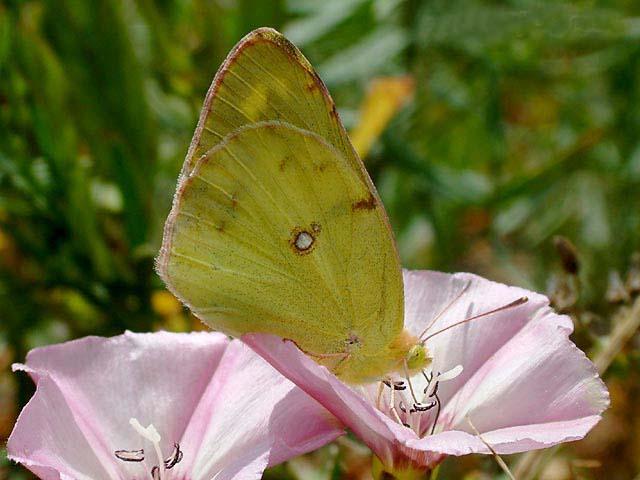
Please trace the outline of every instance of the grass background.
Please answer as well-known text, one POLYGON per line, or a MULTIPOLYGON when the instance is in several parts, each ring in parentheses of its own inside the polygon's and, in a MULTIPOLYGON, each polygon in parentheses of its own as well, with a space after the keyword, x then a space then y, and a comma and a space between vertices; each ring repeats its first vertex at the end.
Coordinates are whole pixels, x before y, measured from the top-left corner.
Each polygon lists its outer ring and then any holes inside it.
MULTIPOLYGON (((187 331, 199 325, 167 295, 152 268, 177 177, 208 85, 227 52, 245 33, 258 26, 272 26, 284 32, 303 50, 326 82, 349 129, 371 124, 377 115, 361 108, 366 99, 376 105, 387 100, 388 93, 372 90, 373 81, 387 76, 413 79, 414 92, 376 135, 364 159, 388 210, 405 267, 468 271, 550 294, 557 307, 573 315, 577 328, 574 340, 594 356, 612 344, 611 331, 631 318, 624 306, 633 303, 640 277, 640 259, 632 257, 640 248, 640 3, 630 0, 555 1, 285 0, 94 0, 3 0, 0 4, 0 443, 8 437, 16 415, 34 390, 26 378, 10 374, 10 363, 22 360, 30 348, 92 334, 103 335, 158 329, 187 331), (576 247, 579 270, 570 269, 566 239, 576 247)), ((586 440, 566 447, 542 464, 539 476, 545 479, 594 478, 631 479, 640 474, 640 341, 632 332, 616 344, 605 377, 614 402, 604 421, 586 440)), ((273 478, 333 478, 366 476, 366 456, 348 440, 268 473, 273 478)), ((439 478, 500 478, 501 472, 490 457, 446 460, 439 478)), ((30 478, 23 469, 9 465, 0 451, 0 478, 30 478)), ((506 460, 515 467, 517 456, 506 460)))

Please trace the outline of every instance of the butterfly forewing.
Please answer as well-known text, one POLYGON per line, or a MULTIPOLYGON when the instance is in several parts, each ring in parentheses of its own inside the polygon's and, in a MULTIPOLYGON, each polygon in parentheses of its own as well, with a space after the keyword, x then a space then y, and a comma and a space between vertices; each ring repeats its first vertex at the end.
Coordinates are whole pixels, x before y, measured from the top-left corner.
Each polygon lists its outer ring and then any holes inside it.
POLYGON ((387 349, 403 328, 403 292, 401 270, 388 220, 371 180, 351 145, 326 88, 300 51, 275 30, 264 28, 250 33, 233 49, 218 72, 209 91, 183 169, 158 260, 158 270, 170 289, 213 328, 235 335, 251 332, 268 332, 293 340, 307 351, 322 354, 348 352, 354 368, 360 368, 387 349))
POLYGON ((317 135, 280 122, 268 122, 245 127, 230 135, 199 160, 178 190, 174 207, 167 225, 163 252, 159 260, 160 272, 171 290, 191 308, 196 315, 214 328, 236 335, 251 332, 268 332, 294 340, 305 350, 321 353, 344 352, 349 340, 355 338, 371 351, 389 343, 402 327, 402 285, 396 277, 397 262, 390 247, 381 207, 341 154, 317 135))
POLYGON ((278 32, 268 28, 260 28, 248 34, 231 52, 219 70, 209 90, 185 165, 185 171, 189 171, 200 157, 227 135, 242 126, 262 121, 280 120, 317 134, 341 152, 346 160, 352 163, 356 171, 366 176, 335 110, 335 106, 325 86, 310 64, 297 48, 278 32))

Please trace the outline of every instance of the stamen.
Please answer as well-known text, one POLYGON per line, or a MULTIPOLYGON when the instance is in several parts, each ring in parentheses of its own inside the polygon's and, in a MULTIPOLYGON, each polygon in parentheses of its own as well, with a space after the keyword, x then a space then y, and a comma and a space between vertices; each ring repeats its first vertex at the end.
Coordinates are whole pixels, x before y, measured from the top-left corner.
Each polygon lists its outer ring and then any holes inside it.
POLYGON ((114 453, 116 457, 120 460, 127 462, 142 462, 144 459, 144 449, 140 449, 138 450, 116 450, 114 453))
POLYGON ((432 435, 434 434, 437 423, 441 410, 441 402, 436 392, 432 395, 435 397, 437 404, 437 408, 435 417, 432 426, 430 433, 432 435))
POLYGON ((462 373, 463 369, 462 365, 456 365, 456 366, 447 371, 443 373, 438 372, 434 375, 432 372, 431 376, 427 376, 423 371, 423 375, 427 380, 427 385, 424 390, 424 394, 428 397, 433 397, 437 393, 438 387, 440 382, 454 379, 462 373))
POLYGON ((129 422, 132 427, 136 430, 136 432, 152 443, 160 443, 161 438, 154 425, 152 424, 145 428, 140 423, 136 418, 131 418, 129 422))
POLYGON ((183 453, 180 449, 179 443, 174 443, 174 450, 170 456, 164 460, 164 464, 166 469, 171 469, 181 461, 183 457, 183 453))
POLYGON ((393 414, 395 418, 399 424, 405 425, 402 421, 396 409, 395 404, 395 388, 391 388, 390 401, 389 405, 390 405, 389 409, 393 414))
POLYGON ((463 371, 463 365, 459 364, 447 371, 438 375, 438 381, 447 381, 455 378, 460 375, 463 371))
POLYGON ((444 373, 439 372, 435 373, 431 372, 429 375, 423 370, 421 373, 427 381, 427 385, 424 389, 425 398, 431 398, 435 399, 426 404, 422 403, 414 406, 417 411, 426 411, 436 407, 436 412, 430 432, 431 436, 435 431, 442 406, 441 401, 437 393, 440 382, 453 379, 460 375, 464 369, 461 365, 457 365, 444 373))
MULTIPOLYGON (((385 380, 383 380, 379 382, 377 395, 376 402, 376 406, 378 410, 381 410, 381 403, 382 395, 384 391, 385 380)), ((389 384, 386 385, 389 386, 389 384)))
POLYGON ((406 359, 403 363, 403 365, 404 371, 407 383, 409 385, 409 389, 413 400, 414 401, 414 405, 418 403, 419 403, 412 385, 409 374, 406 359))
POLYGON ((434 384, 432 391, 428 393, 429 389, 429 386, 426 387, 424 391, 425 395, 429 397, 433 397, 437 392, 439 387, 439 381, 435 381, 434 384))
POLYGON ((406 386, 402 380, 398 380, 400 381, 395 381, 393 382, 393 386, 394 390, 397 390, 402 391, 406 389, 406 386))
POLYGON ((421 342, 423 344, 431 338, 448 330, 457 326, 467 323, 471 321, 503 311, 523 304, 528 301, 528 297, 522 297, 506 305, 497 308, 490 311, 479 314, 468 318, 459 322, 454 323, 431 334, 424 338, 421 342))
POLYGON ((436 406, 437 401, 432 401, 431 403, 427 404, 418 403, 413 405, 413 408, 418 412, 422 412, 427 411, 436 406))
POLYGON ((160 447, 160 443, 161 437, 153 424, 149 424, 145 429, 136 418, 131 418, 129 422, 132 427, 142 436, 153 444, 155 452, 157 456, 159 464, 159 468, 157 466, 152 469, 151 475, 154 480, 162 480, 165 476, 165 465, 160 447), (156 473, 153 472, 157 467, 158 469, 156 473))

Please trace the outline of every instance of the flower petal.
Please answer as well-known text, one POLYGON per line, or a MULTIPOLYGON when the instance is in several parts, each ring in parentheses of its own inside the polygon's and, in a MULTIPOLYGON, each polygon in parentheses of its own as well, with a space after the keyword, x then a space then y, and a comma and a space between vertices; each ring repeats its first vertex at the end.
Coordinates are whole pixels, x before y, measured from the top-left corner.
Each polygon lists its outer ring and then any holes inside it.
MULTIPOLYGON (((465 273, 449 274, 431 271, 404 271, 405 293, 405 327, 418 336, 429 325, 427 334, 431 334, 464 319, 502 307, 521 297, 528 297, 526 303, 452 328, 428 340, 426 345, 434 360, 433 369, 444 372, 459 365, 463 365, 464 371, 457 377, 440 385, 439 394, 443 404, 447 404, 450 398, 504 345, 508 342, 541 311, 549 310, 547 297, 534 292, 493 282, 472 274, 465 273), (436 323, 429 324, 437 317, 436 323)), ((565 316, 555 315, 551 320, 554 324, 570 333, 572 326, 571 320, 565 316)))
POLYGON ((247 334, 242 339, 279 371, 320 403, 346 425, 371 448, 381 460, 387 464, 394 464, 397 441, 404 439, 417 438, 413 432, 399 425, 384 415, 360 394, 342 382, 324 367, 319 365, 304 354, 291 342, 284 341, 276 336, 260 334, 247 334))
POLYGON ((464 366, 463 374, 440 385, 439 394, 444 406, 439 423, 440 428, 460 432, 446 432, 408 443, 414 448, 458 455, 462 452, 487 452, 486 446, 473 435, 467 417, 482 434, 482 438, 500 453, 510 453, 545 447, 566 441, 582 438, 597 421, 608 404, 608 393, 593 365, 568 337, 572 330, 572 323, 568 317, 556 314, 549 308, 546 297, 532 292, 499 284, 468 274, 447 275, 435 272, 406 272, 408 313, 414 328, 425 324, 425 320, 418 318, 420 304, 432 314, 442 308, 467 286, 464 295, 442 315, 431 330, 436 331, 461 319, 505 305, 523 295, 530 300, 525 304, 454 328, 431 339, 427 344, 434 357, 434 368, 443 372, 459 364, 464 366), (426 305, 428 292, 437 292, 439 284, 443 286, 445 294, 436 295, 438 306, 426 305))
POLYGON ((216 478, 259 478, 267 464, 274 465, 295 456, 315 449, 331 441, 343 433, 342 427, 322 406, 298 389, 244 344, 236 340, 230 344, 200 402, 184 436, 182 447, 185 452, 198 452, 196 457, 187 458, 187 453, 177 472, 191 472, 191 478, 207 480, 217 474, 216 478))
MULTIPOLYGON (((409 450, 427 452, 435 452, 448 455, 464 455, 474 453, 491 453, 484 442, 488 443, 498 454, 509 454, 549 447, 565 441, 581 440, 600 419, 598 415, 572 420, 533 425, 524 425, 512 427, 481 433, 482 439, 472 433, 456 430, 447 431, 417 440, 411 440, 404 443, 409 450)), ((406 455, 412 455, 408 451, 406 455)))
POLYGON ((549 446, 560 442, 582 438, 597 421, 608 404, 608 394, 593 365, 568 337, 572 330, 571 318, 553 313, 543 295, 489 281, 473 275, 405 271, 405 325, 415 336, 427 329, 431 334, 473 316, 481 317, 429 338, 426 345, 434 360, 434 372, 454 372, 459 375, 439 383, 438 396, 444 405, 437 425, 441 432, 420 439, 409 429, 402 427, 375 408, 375 399, 367 398, 366 390, 347 386, 325 368, 320 366, 297 349, 294 344, 272 336, 256 334, 247 335, 242 339, 287 377, 320 402, 350 428, 376 453, 388 468, 408 462, 413 465, 428 466, 438 462, 444 454, 461 455, 475 452, 488 453, 488 449, 467 422, 470 418, 485 440, 500 453, 510 453, 549 446), (526 302, 486 315, 482 315, 508 305, 526 296, 526 302))
POLYGON ((43 376, 38 383, 36 392, 21 412, 7 444, 8 457, 12 460, 23 464, 43 479, 60 479, 61 475, 81 480, 118 478, 119 474, 114 461, 101 462, 77 424, 75 418, 58 386, 51 378, 43 376))
MULTIPOLYGON (((579 437, 585 423, 593 425, 592 418, 601 414, 608 406, 608 394, 593 365, 586 357, 567 337, 567 331, 554 325, 551 317, 556 315, 547 311, 542 318, 532 321, 488 360, 449 401, 441 416, 450 428, 470 431, 466 417, 470 418, 480 433, 522 426, 534 427, 538 425, 549 425, 548 435, 544 437, 545 446, 579 437), (560 428, 564 422, 565 428, 560 428)), ((520 429, 513 432, 517 435, 521 433, 520 429)))
POLYGON ((28 354, 26 365, 16 367, 26 370, 38 384, 42 378, 48 378, 56 384, 80 430, 93 451, 103 465, 116 464, 119 471, 139 472, 141 466, 115 459, 114 451, 139 449, 145 446, 145 440, 133 430, 128 421, 133 417, 145 425, 154 424, 162 436, 162 452, 171 452, 174 443, 181 438, 196 405, 229 343, 225 335, 212 333, 176 334, 161 332, 150 334, 128 333, 112 338, 88 337, 67 343, 35 349, 28 354))

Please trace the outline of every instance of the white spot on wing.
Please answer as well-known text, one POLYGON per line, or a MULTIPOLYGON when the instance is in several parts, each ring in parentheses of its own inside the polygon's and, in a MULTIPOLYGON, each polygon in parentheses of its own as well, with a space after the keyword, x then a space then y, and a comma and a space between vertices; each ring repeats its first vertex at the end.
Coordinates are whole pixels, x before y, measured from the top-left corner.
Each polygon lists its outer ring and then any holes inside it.
POLYGON ((307 231, 303 231, 297 234, 295 241, 295 245, 298 250, 303 251, 307 250, 313 245, 314 239, 307 231))

